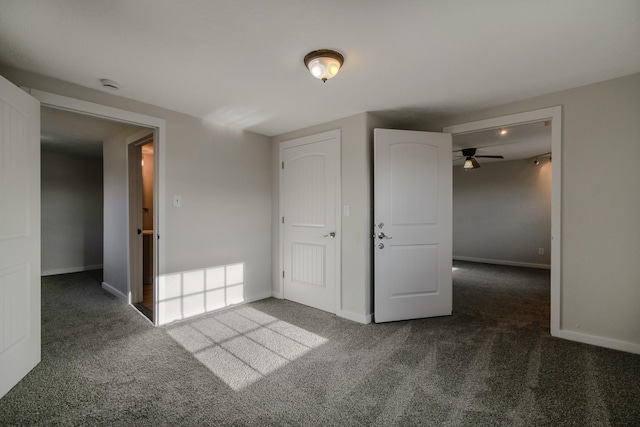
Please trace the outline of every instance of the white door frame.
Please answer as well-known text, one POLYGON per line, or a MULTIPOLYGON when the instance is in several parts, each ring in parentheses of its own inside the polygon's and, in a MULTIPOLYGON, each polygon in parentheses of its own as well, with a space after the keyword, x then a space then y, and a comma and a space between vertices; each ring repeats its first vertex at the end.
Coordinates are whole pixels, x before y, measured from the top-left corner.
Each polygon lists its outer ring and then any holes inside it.
POLYGON ((547 108, 471 122, 444 127, 443 132, 455 135, 529 123, 551 120, 552 124, 551 134, 552 178, 551 207, 551 281, 550 333, 554 336, 559 336, 562 327, 561 320, 561 251, 562 247, 561 220, 561 202, 562 130, 562 110, 561 105, 547 108))
MULTIPOLYGON (((154 240, 154 256, 156 261, 154 265, 154 313, 157 313, 157 292, 159 272, 163 270, 165 263, 164 243, 159 240, 159 236, 165 235, 164 211, 165 203, 163 191, 165 187, 165 158, 166 124, 165 120, 155 117, 64 96, 25 87, 21 87, 39 101, 44 106, 87 115, 155 129, 154 144, 154 165, 158 165, 154 169, 154 192, 156 196, 154 202, 154 225, 157 229, 156 236, 154 240)), ((130 277, 131 265, 128 257, 127 277, 130 277)), ((154 316, 154 325, 160 325, 158 316, 154 316)), ((128 293, 131 293, 131 283, 128 283, 128 293)), ((127 248, 131 239, 127 236, 127 248)), ((131 232, 130 226, 127 233, 131 232)))
MULTIPOLYGON (((341 161, 337 170, 336 201, 336 231, 338 239, 336 246, 335 309, 335 314, 341 315, 342 309, 341 299, 342 293, 342 275, 341 262, 342 232, 342 225, 341 172, 341 161)), ((283 165, 284 153, 284 149, 297 146, 304 145, 332 138, 336 138, 338 142, 338 152, 341 153, 341 131, 338 129, 291 140, 279 142, 279 165, 283 165)), ((284 213, 284 186, 282 173, 283 171, 282 166, 279 169, 279 237, 280 270, 279 279, 279 298, 284 298, 284 280, 282 272, 284 272, 284 228, 282 220, 284 213)))
MULTIPOLYGON (((145 128, 126 138, 127 156, 127 192, 128 200, 127 207, 128 211, 129 237, 128 247, 129 269, 129 304, 133 304, 142 301, 143 293, 143 283, 139 280, 143 273, 143 263, 142 259, 143 245, 142 238, 138 237, 137 233, 131 231, 135 229, 143 230, 140 213, 142 209, 141 167, 140 169, 141 155, 140 148, 141 144, 152 141, 155 135, 155 130, 150 128, 145 128)), ((156 196, 154 184, 154 201, 156 196)), ((152 240, 157 243, 158 238, 152 240)), ((157 311, 153 310, 154 316, 157 311)))

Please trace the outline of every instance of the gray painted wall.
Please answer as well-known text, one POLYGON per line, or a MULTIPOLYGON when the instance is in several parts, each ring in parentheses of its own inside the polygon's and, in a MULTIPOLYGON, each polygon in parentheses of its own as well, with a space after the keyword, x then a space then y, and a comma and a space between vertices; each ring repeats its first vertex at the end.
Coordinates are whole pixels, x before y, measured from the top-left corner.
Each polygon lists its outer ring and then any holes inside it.
POLYGON ((372 113, 362 113, 353 116, 273 137, 272 142, 273 191, 272 196, 272 267, 273 271, 272 286, 273 293, 278 296, 281 278, 280 266, 279 229, 279 147, 281 142, 303 137, 335 129, 341 129, 341 204, 350 206, 350 215, 342 218, 342 273, 341 306, 337 309, 340 316, 364 323, 370 322, 373 308, 372 275, 372 215, 373 197, 372 190, 373 131, 374 127, 390 127, 390 123, 372 113))
POLYGON ((560 322, 562 331, 579 340, 595 342, 640 353, 640 250, 640 170, 636 165, 640 150, 640 73, 629 76, 538 97, 469 114, 453 116, 424 123, 424 129, 439 131, 445 126, 560 105, 562 109, 562 225, 560 322))
MULTIPOLYGON (((423 122, 414 129, 441 131, 444 126, 559 105, 563 107, 561 302, 561 329, 579 336, 596 337, 640 353, 640 294, 638 290, 640 247, 640 170, 635 166, 640 153, 640 73, 621 78, 530 99, 481 111, 423 122)), ((278 257, 272 246, 271 195, 277 193, 277 167, 270 152, 269 138, 230 129, 221 129, 198 119, 113 95, 25 72, 0 67, 0 73, 17 84, 166 119, 167 128, 166 179, 165 199, 170 202, 172 194, 183 194, 183 209, 161 206, 161 213, 167 218, 165 240, 166 262, 160 266, 162 274, 242 260, 246 262, 247 296, 253 299, 271 294, 271 282, 278 274, 271 275, 271 256, 278 257)), ((352 204, 352 215, 370 219, 370 206, 367 125, 351 128, 356 138, 346 137, 351 131, 343 128, 343 146, 353 140, 347 156, 363 156, 352 161, 356 168, 347 175, 357 185, 343 190, 343 202, 352 204)), ((366 314, 366 257, 370 231, 365 219, 357 222, 349 241, 361 247, 362 264, 350 271, 357 281, 344 296, 345 309, 366 314)), ((309 133, 340 127, 338 122, 309 129, 309 133)), ((343 168, 350 163, 343 150, 343 168)), ((304 135, 292 133, 279 140, 304 135)))
POLYGON ((43 149, 41 153, 41 203, 42 247, 41 251, 42 267, 42 275, 59 274, 101 268, 103 263, 103 197, 102 158, 76 156, 43 149))
POLYGON ((474 261, 537 267, 546 267, 550 266, 551 232, 551 166, 547 157, 542 159, 539 165, 535 165, 531 160, 523 160, 483 163, 481 168, 464 172, 463 166, 454 166, 453 171, 453 251, 454 259, 465 259, 474 261), (540 247, 544 250, 544 255, 537 254, 540 247))
POLYGON ((278 136, 272 138, 273 191, 272 196, 272 232, 273 238, 272 251, 273 269, 272 288, 274 295, 279 295, 281 272, 280 273, 279 224, 279 147, 281 142, 336 129, 341 129, 341 171, 342 185, 341 189, 342 205, 350 205, 350 217, 342 217, 342 275, 341 306, 337 307, 338 315, 365 323, 367 318, 366 297, 370 286, 369 279, 365 274, 367 270, 366 260, 370 250, 368 243, 370 208, 370 200, 368 191, 370 167, 368 161, 367 115, 363 113, 354 116, 278 136))
MULTIPOLYGON (((270 141, 268 137, 230 127, 219 126, 194 117, 32 73, 0 66, 0 73, 15 84, 164 119, 166 124, 166 140, 162 173, 165 177, 164 197, 165 205, 159 206, 159 213, 164 219, 165 232, 160 237, 161 249, 159 269, 161 277, 181 277, 185 273, 232 264, 243 263, 243 292, 246 300, 255 300, 271 296, 271 166, 270 141), (182 208, 172 208, 171 202, 173 193, 182 195, 182 208)), ((104 152, 104 193, 105 207, 104 230, 104 281, 114 289, 126 294, 128 278, 126 273, 127 241, 121 237, 127 220, 126 197, 126 150, 124 144, 124 135, 120 135, 121 146, 116 139, 105 141, 104 152)), ((165 284, 165 290, 176 293, 179 307, 181 299, 181 284, 171 280, 165 284)), ((184 309, 184 317, 191 314, 184 309)))

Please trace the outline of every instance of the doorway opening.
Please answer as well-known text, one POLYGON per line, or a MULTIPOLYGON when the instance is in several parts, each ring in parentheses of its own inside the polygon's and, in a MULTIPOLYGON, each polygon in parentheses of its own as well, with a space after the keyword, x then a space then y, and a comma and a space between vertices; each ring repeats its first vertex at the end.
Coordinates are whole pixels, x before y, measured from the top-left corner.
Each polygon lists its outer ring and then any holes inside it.
POLYGON ((123 130, 128 125, 43 106, 40 113, 41 121, 40 137, 41 177, 41 276, 86 272, 96 279, 98 284, 102 283, 103 251, 103 141, 113 135, 123 130))
MULTIPOLYGON (((495 131, 528 124, 549 125, 550 131, 550 149, 538 145, 535 150, 522 157, 528 167, 542 167, 547 168, 547 179, 551 181, 550 208, 550 220, 548 242, 551 254, 547 253, 544 244, 534 245, 534 257, 544 257, 549 260, 551 284, 550 295, 550 326, 551 334, 556 336, 560 328, 560 260, 561 238, 560 226, 561 210, 560 200, 561 182, 561 107, 558 106, 484 120, 446 127, 443 131, 452 134, 454 138, 481 132, 495 131)), ((487 155, 499 155, 498 151, 508 148, 497 144, 487 149, 487 155)), ((477 259, 468 259, 465 261, 483 261, 482 256, 477 259)), ((520 265, 533 264, 528 266, 535 266, 535 262, 524 262, 520 265)), ((496 225, 497 227, 506 226, 503 221, 496 225)), ((474 174, 473 171, 463 173, 474 174)), ((517 266, 518 262, 510 264, 517 266)), ((487 146, 493 145, 488 142, 487 146)))
POLYGON ((153 132, 145 130, 147 134, 129 145, 129 193, 130 223, 137 229, 130 246, 131 270, 130 284, 132 304, 145 316, 153 322, 154 318, 154 244, 155 227, 154 220, 154 149, 153 132))
MULTIPOLYGON (((114 144, 109 144, 110 158, 108 163, 105 156, 105 183, 107 179, 107 170, 111 186, 105 184, 104 243, 103 251, 104 263, 102 288, 127 304, 132 304, 132 292, 131 271, 137 269, 142 270, 142 261, 139 266, 131 258, 131 241, 137 234, 137 229, 130 220, 128 190, 128 143, 139 140, 144 135, 153 134, 153 178, 154 197, 153 204, 153 253, 152 257, 153 295, 157 297, 158 276, 164 262, 163 252, 159 239, 164 229, 164 218, 159 208, 165 205, 161 190, 164 186, 164 176, 161 172, 163 168, 166 124, 165 120, 129 111, 106 106, 24 87, 24 89, 44 106, 76 113, 88 117, 101 118, 127 125, 127 132, 118 134, 117 139, 126 139, 123 144, 114 139, 114 144), (141 132, 146 132, 132 141, 124 135, 141 132)), ((163 322, 155 315, 152 322, 157 326, 163 322)), ((157 298, 153 299, 153 307, 157 306, 157 298)))

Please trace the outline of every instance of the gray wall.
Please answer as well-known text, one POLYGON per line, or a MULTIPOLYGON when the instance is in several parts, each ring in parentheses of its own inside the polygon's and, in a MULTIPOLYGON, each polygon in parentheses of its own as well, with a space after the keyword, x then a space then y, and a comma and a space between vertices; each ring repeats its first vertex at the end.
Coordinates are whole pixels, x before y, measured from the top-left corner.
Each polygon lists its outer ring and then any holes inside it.
POLYGON ((562 225, 560 327, 566 337, 597 343, 640 353, 640 222, 640 168, 636 167, 640 154, 640 73, 616 79, 547 95, 470 114, 459 115, 424 123, 423 129, 439 131, 445 126, 560 105, 562 109, 562 225))
POLYGON ((82 157, 43 149, 41 153, 41 219, 42 245, 41 249, 42 275, 60 274, 102 268, 103 260, 103 195, 102 158, 82 157))
POLYGON ((372 196, 373 127, 389 127, 389 123, 376 115, 368 113, 362 113, 342 119, 272 137, 273 192, 272 197, 272 268, 273 272, 272 287, 274 295, 278 296, 281 282, 279 236, 279 146, 281 142, 303 137, 335 129, 341 129, 341 205, 350 205, 350 217, 342 217, 342 261, 341 305, 338 309, 338 315, 362 323, 370 322, 373 308, 372 279, 372 196))
POLYGON ((454 258, 474 261, 547 268, 550 264, 551 234, 551 166, 548 158, 542 158, 539 165, 534 165, 531 159, 501 162, 483 162, 481 168, 464 172, 463 166, 454 166, 453 171, 453 252, 454 258), (539 248, 543 248, 545 255, 538 255, 539 248))
POLYGON ((365 274, 367 270, 366 261, 369 251, 367 244, 369 231, 368 218, 370 218, 369 175, 367 124, 367 115, 363 113, 347 118, 273 137, 272 144, 273 191, 272 196, 272 232, 273 238, 272 251, 273 269, 272 288, 274 295, 279 296, 281 275, 280 268, 279 229, 279 147, 281 142, 336 129, 341 129, 341 145, 342 205, 350 204, 350 217, 342 217, 342 283, 341 306, 337 308, 338 315, 362 322, 367 320, 366 296, 370 287, 370 278, 365 274))
MULTIPOLYGON (((187 115, 39 75, 0 66, 0 73, 15 84, 164 119, 166 123, 166 140, 162 173, 166 181, 163 194, 166 205, 159 206, 159 214, 165 218, 165 233, 160 236, 161 248, 159 271, 162 277, 182 277, 184 273, 232 264, 243 263, 243 289, 246 300, 254 300, 271 296, 271 155, 270 138, 233 128, 219 126, 187 115), (172 208, 171 202, 173 193, 182 195, 182 208, 172 208)), ((126 191, 126 154, 123 135, 119 135, 120 143, 115 139, 105 141, 104 154, 105 198, 104 247, 104 280, 112 287, 122 293, 127 291, 126 259, 127 241, 121 235, 127 220, 126 201, 122 196, 126 191), (107 202, 111 211, 107 213, 107 202)), ((180 294, 181 283, 171 280, 164 290, 180 294)))

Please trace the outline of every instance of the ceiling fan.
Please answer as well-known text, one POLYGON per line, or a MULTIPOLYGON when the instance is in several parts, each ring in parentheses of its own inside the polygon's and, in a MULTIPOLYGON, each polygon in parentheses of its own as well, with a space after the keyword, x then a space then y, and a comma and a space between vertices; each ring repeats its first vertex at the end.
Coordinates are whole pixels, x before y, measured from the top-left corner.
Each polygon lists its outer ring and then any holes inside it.
POLYGON ((453 152, 461 152, 463 156, 453 159, 457 160, 465 158, 464 169, 471 169, 480 168, 481 166, 476 159, 479 158, 485 158, 504 159, 504 156, 500 155, 476 155, 476 148, 464 148, 466 149, 456 150, 453 152))

